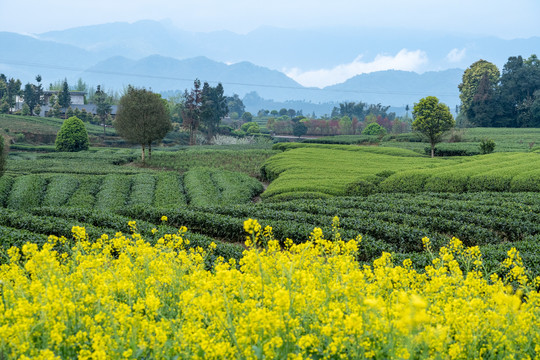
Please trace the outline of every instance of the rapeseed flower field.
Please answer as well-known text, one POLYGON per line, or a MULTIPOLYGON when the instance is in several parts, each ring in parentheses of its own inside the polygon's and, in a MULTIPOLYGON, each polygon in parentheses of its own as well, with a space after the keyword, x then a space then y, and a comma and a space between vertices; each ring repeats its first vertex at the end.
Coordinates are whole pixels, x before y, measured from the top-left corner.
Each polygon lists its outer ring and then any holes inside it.
POLYGON ((212 253, 214 246, 187 250, 186 228, 182 228, 175 234, 162 234, 159 229, 152 231, 154 239, 144 239, 137 231, 137 222, 130 222, 131 233, 90 239, 83 227, 72 227, 73 239, 51 237, 41 248, 31 243, 9 250, 10 261, 0 267, 0 359, 269 359, 458 359, 479 358, 502 359, 532 359, 540 357, 540 279, 530 277, 515 249, 510 250, 498 274, 483 271, 482 255, 477 247, 468 248, 455 238, 435 253, 428 238, 420 239, 433 261, 421 273, 413 269, 411 259, 395 265, 391 254, 384 253, 369 265, 359 263, 355 256, 361 244, 361 237, 347 241, 340 236, 339 219, 334 218, 331 234, 315 228, 305 243, 297 244, 287 240, 282 244, 273 238, 271 226, 263 227, 252 218, 245 222, 246 248, 240 261, 218 259, 210 269, 204 259, 212 253))

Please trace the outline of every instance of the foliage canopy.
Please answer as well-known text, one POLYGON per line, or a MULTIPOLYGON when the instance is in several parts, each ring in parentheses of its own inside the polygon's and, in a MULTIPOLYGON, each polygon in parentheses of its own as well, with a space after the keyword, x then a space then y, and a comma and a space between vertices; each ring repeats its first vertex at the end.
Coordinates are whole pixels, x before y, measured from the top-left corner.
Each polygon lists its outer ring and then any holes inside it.
POLYGON ((131 142, 140 144, 142 152, 141 159, 145 161, 145 149, 148 144, 149 150, 149 156, 151 156, 151 142, 162 140, 165 136, 172 128, 172 126, 165 103, 161 96, 145 89, 139 89, 129 86, 127 92, 120 100, 114 126, 121 137, 131 142))
POLYGON ((456 125, 449 108, 444 104, 439 102, 438 98, 433 96, 429 96, 422 99, 418 103, 414 105, 413 114, 414 120, 412 124, 412 129, 423 135, 431 144, 431 156, 434 157, 434 148, 436 143, 440 142, 443 135, 456 125))
POLYGON ((65 120, 58 133, 55 141, 56 151, 67 152, 75 152, 77 151, 88 150, 89 144, 89 138, 84 123, 78 118, 73 116, 65 120))

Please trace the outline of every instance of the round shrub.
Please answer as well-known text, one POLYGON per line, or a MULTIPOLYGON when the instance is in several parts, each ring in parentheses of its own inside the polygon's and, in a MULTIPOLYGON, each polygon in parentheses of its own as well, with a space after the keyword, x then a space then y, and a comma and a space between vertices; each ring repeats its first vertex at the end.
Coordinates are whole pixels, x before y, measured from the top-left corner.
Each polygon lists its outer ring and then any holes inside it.
POLYGON ((89 141, 87 132, 83 122, 78 117, 71 117, 65 120, 60 130, 57 135, 55 143, 56 151, 69 152, 73 152, 85 150, 88 150, 89 145, 89 141))
POLYGON ((362 131, 362 135, 374 135, 382 137, 383 136, 387 133, 386 129, 377 123, 371 123, 362 131))
POLYGON ((489 154, 493 152, 495 148, 495 142, 491 139, 482 139, 479 146, 482 154, 489 154))

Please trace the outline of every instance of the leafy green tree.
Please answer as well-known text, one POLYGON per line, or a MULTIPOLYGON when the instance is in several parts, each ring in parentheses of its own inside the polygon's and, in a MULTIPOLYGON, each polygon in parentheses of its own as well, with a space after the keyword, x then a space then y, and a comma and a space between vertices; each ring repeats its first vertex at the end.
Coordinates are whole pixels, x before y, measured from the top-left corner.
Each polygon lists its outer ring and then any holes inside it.
POLYGON ((352 119, 352 118, 356 117, 363 120, 366 115, 366 110, 367 104, 362 102, 354 103, 356 102, 345 102, 339 104, 339 110, 336 107, 336 111, 335 115, 340 117, 347 116, 352 119), (339 111, 339 115, 338 116, 337 111, 339 111))
POLYGON ((141 144, 141 160, 145 162, 145 147, 148 146, 149 157, 151 157, 151 145, 153 141, 162 140, 168 132, 173 128, 166 107, 165 102, 160 95, 144 89, 139 89, 129 86, 127 92, 120 100, 114 126, 120 136, 131 142, 141 144))
POLYGON ((449 108, 444 104, 439 102, 438 98, 431 96, 423 98, 416 104, 414 104, 413 113, 414 120, 412 124, 412 129, 419 133, 429 141, 431 146, 431 157, 434 158, 434 153, 435 145, 440 142, 444 134, 455 126, 455 122, 449 108))
POLYGON ((340 131, 342 135, 352 134, 352 121, 350 117, 346 115, 339 120, 339 125, 340 131))
POLYGON ((242 120, 246 122, 251 122, 253 119, 253 115, 249 112, 244 112, 242 115, 242 120))
POLYGON ((292 109, 288 109, 287 111, 287 115, 291 118, 295 117, 297 114, 297 112, 295 110, 291 108, 292 109))
POLYGON ((501 126, 503 124, 498 124, 498 120, 500 113, 500 106, 497 97, 496 90, 490 79, 488 74, 484 73, 481 78, 471 102, 466 112, 467 119, 476 126, 485 127, 501 126))
POLYGON ((201 121, 206 130, 208 140, 210 140, 216 133, 222 118, 228 114, 227 99, 224 95, 224 90, 222 84, 220 83, 215 87, 211 87, 206 81, 203 86, 202 94, 201 115, 201 121))
POLYGON ((33 114, 34 109, 37 104, 37 99, 38 101, 35 91, 35 87, 33 84, 27 83, 24 88, 23 93, 24 104, 28 109, 29 110, 23 112, 27 113, 22 115, 28 115, 32 116, 33 114))
POLYGON ((57 135, 55 143, 56 151, 65 152, 75 152, 84 150, 88 150, 89 144, 89 138, 84 123, 78 117, 70 117, 64 121, 57 135))
POLYGON ((83 78, 79 78, 77 81, 77 84, 75 90, 77 91, 86 92, 88 88, 88 85, 81 79, 83 78))
POLYGON ((201 116, 202 96, 202 91, 200 87, 200 80, 196 79, 194 82, 194 86, 189 93, 186 89, 184 95, 184 107, 182 111, 182 126, 189 132, 190 138, 190 145, 196 145, 196 133, 199 129, 201 116))
POLYGON ((534 126, 532 123, 533 119, 530 111, 535 101, 535 92, 540 89, 540 62, 535 55, 531 55, 526 61, 520 56, 514 57, 510 57, 504 67, 500 82, 499 96, 498 101, 502 104, 503 110, 502 116, 503 120, 507 126, 516 126, 527 127, 534 126))
POLYGON ((31 115, 31 111, 29 106, 27 105, 29 104, 24 103, 22 107, 21 112, 23 116, 27 116, 31 115))
POLYGON ((13 108, 15 108, 16 102, 16 96, 21 94, 21 87, 22 83, 19 79, 15 80, 14 78, 10 78, 7 84, 6 94, 5 98, 7 103, 9 107, 9 112, 11 113, 13 108))
POLYGON ((362 130, 362 135, 375 135, 380 137, 385 136, 387 132, 386 129, 377 123, 376 122, 372 122, 364 128, 363 132, 362 130))
POLYGON ((293 135, 299 138, 307 133, 308 128, 307 127, 304 122, 300 121, 293 121, 292 127, 293 131, 293 135))
MULTIPOLYGON (((483 91, 484 94, 480 95, 485 97, 487 92, 495 90, 500 78, 500 72, 496 65, 484 60, 479 60, 474 63, 468 68, 465 71, 462 77, 462 82, 458 86, 460 93, 461 109, 472 122, 473 118, 476 114, 470 110, 475 96, 478 92, 482 78, 484 78, 483 91)), ((483 117, 491 117, 491 115, 482 114, 483 117)))
POLYGON ((240 118, 245 111, 245 106, 240 98, 238 94, 233 94, 233 96, 231 97, 227 97, 227 106, 229 110, 229 112, 236 112, 240 118))
POLYGON ((106 134, 106 126, 108 122, 108 116, 111 112, 112 108, 112 98, 109 96, 102 90, 99 84, 93 98, 94 103, 96 106, 96 113, 99 117, 101 122, 103 125, 103 131, 104 137, 106 134))
POLYGON ((182 117, 182 112, 184 108, 184 94, 179 93, 172 96, 167 99, 167 105, 170 118, 171 122, 181 124, 183 120, 182 117))
POLYGON ((65 114, 67 118, 69 118, 75 116, 75 114, 73 109, 70 105, 67 109, 65 114))
POLYGON ((241 131, 247 132, 249 128, 255 128, 256 126, 257 132, 260 132, 259 125, 255 122, 247 122, 243 124, 242 124, 240 128, 241 131))

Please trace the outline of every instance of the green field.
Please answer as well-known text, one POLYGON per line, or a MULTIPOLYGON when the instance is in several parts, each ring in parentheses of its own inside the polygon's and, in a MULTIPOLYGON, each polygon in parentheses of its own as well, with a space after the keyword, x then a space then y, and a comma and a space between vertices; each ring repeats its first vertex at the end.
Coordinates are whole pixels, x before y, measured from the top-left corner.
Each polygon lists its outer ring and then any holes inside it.
MULTIPOLYGON (((463 135, 465 142, 487 137, 494 139, 502 150, 493 154, 461 157, 428 158, 419 151, 387 146, 391 144, 425 144, 412 141, 410 134, 375 146, 281 143, 273 149, 266 145, 155 147, 152 158, 143 164, 139 161, 139 149, 95 148, 79 153, 56 153, 51 146, 17 145, 10 153, 5 174, 0 180, 0 205, 5 210, 0 224, 4 251, 17 237, 41 239, 50 234, 69 236, 69 227, 75 225, 87 226, 97 237, 100 232, 113 234, 113 228, 125 229, 130 218, 143 222, 146 235, 153 227, 161 226, 161 216, 168 215, 170 228, 186 226, 202 244, 217 241, 224 254, 240 254, 244 237, 243 221, 251 217, 273 226, 277 237, 283 241, 287 238, 300 242, 316 226, 329 232, 333 216, 340 216, 343 235, 352 238, 361 233, 365 238, 362 260, 368 261, 384 251, 392 251, 397 257, 412 256, 422 262, 420 238, 430 236, 436 244, 442 244, 452 236, 461 237, 468 245, 479 245, 495 259, 501 259, 511 244, 527 251, 536 243, 540 182, 540 154, 528 151, 540 131, 533 129, 527 132, 522 129, 467 129, 463 135), (265 191, 261 180, 268 183, 265 191)), ((35 131, 45 131, 46 127, 60 124, 59 120, 45 119, 35 131)), ((336 138, 340 141, 353 141, 352 137, 336 138)))
POLYGON ((365 147, 341 145, 297 144, 280 144, 278 148, 289 149, 271 158, 264 164, 263 171, 267 178, 273 180, 263 195, 264 199, 290 199, 299 196, 320 197, 342 195, 363 195, 379 192, 404 192, 413 193, 426 191, 435 192, 502 191, 540 191, 539 181, 540 175, 540 153, 496 153, 485 155, 444 158, 427 158, 409 150, 383 147, 365 147))

